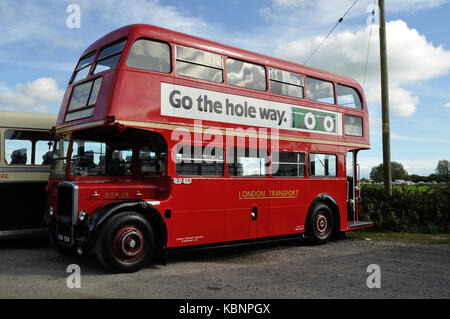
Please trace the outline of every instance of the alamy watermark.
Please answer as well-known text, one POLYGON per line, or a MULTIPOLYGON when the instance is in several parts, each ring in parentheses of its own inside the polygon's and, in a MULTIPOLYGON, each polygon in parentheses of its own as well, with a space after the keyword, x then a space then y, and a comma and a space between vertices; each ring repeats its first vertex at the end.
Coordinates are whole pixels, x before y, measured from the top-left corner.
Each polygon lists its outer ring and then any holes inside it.
POLYGON ((66 13, 70 13, 66 20, 66 25, 69 29, 80 28, 81 28, 81 9, 80 5, 76 4, 69 4, 66 9, 66 13))
POLYGON ((367 287, 371 289, 376 288, 381 288, 381 269, 379 265, 375 264, 371 264, 367 266, 366 272, 371 274, 367 277, 366 282, 367 287))
POLYGON ((279 129, 270 128, 249 128, 245 129, 241 128, 221 128, 204 126, 202 120, 194 120, 194 128, 177 128, 172 131, 171 138, 176 143, 170 154, 170 158, 175 164, 186 163, 223 163, 244 165, 248 167, 258 165, 254 168, 263 170, 268 168, 269 164, 269 149, 271 150, 270 155, 272 167, 272 172, 277 172, 279 164, 279 129), (225 150, 229 151, 225 161, 225 150), (243 158, 248 158, 243 163, 243 158))
POLYGON ((66 284, 69 289, 77 288, 81 288, 81 269, 79 265, 75 264, 71 264, 67 266, 66 272, 71 274, 67 277, 66 282, 66 284))

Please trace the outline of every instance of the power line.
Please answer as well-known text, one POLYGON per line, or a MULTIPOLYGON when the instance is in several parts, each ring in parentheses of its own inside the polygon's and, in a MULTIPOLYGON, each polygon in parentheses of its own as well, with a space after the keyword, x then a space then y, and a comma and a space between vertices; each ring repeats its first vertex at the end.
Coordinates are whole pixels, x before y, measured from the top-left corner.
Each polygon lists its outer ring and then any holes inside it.
POLYGON ((327 39, 329 36, 335 29, 344 19, 344 18, 354 6, 358 1, 359 0, 355 0, 348 10, 345 13, 342 17, 340 17, 336 23, 321 42, 313 51, 305 61, 306 62, 302 63, 306 65, 307 63, 315 53, 322 45, 327 39))
POLYGON ((375 14, 376 0, 374 0, 374 4, 372 12, 372 18, 369 36, 368 46, 366 59, 364 75, 363 80, 363 90, 365 87, 365 82, 367 73, 369 56, 370 50, 371 38, 373 26, 375 19, 375 14))

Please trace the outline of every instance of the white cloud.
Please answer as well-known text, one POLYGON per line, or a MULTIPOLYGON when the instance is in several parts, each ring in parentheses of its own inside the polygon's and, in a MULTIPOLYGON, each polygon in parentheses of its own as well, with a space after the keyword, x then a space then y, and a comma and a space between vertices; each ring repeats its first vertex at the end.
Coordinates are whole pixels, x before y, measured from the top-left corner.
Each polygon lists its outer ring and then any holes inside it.
POLYGON ((51 104, 60 103, 65 92, 59 88, 57 83, 54 79, 46 77, 42 77, 30 82, 16 84, 15 89, 5 89, 0 92, 0 109, 6 110, 17 111, 48 113, 52 111, 51 104))
MULTIPOLYGON (((402 20, 387 22, 387 45, 389 72, 389 89, 391 112, 403 116, 409 116, 414 113, 419 102, 419 98, 401 86, 430 79, 450 73, 450 51, 446 50, 441 46, 435 46, 416 30, 410 27, 402 20)), ((308 64, 312 66, 349 76, 359 81, 362 86, 370 27, 365 27, 354 32, 345 31, 333 33, 324 43, 321 48, 317 51, 308 64)), ((368 69, 365 88, 367 100, 370 104, 380 104, 380 99, 379 44, 378 29, 375 25, 372 34, 371 52, 368 62, 368 69)), ((305 39, 293 41, 280 45, 276 51, 276 55, 299 63, 303 63, 312 50, 322 41, 323 37, 316 37, 312 39, 305 39)))
POLYGON ((445 108, 450 108, 450 102, 449 102, 445 104, 444 105, 445 108))
MULTIPOLYGON (((400 87, 398 87, 398 83, 392 82, 389 88, 389 100, 390 112, 402 116, 410 116, 414 114, 416 110, 416 106, 419 102, 419 98, 412 93, 400 87)), ((379 83, 374 81, 367 84, 368 87, 365 90, 365 94, 368 104, 380 104, 381 98, 381 87, 379 83)))

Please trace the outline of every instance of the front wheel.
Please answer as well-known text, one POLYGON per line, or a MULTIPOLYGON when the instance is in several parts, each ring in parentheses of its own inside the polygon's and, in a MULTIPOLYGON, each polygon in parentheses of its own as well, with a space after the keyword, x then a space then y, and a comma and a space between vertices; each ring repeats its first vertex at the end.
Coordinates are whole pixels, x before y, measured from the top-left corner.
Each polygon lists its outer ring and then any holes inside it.
POLYGON ((333 234, 334 224, 333 216, 332 212, 328 206, 322 203, 318 203, 313 209, 308 222, 308 233, 309 237, 314 244, 321 244, 325 243, 332 238, 333 234))
POLYGON ((103 267, 112 272, 134 272, 142 268, 152 255, 154 250, 154 233, 151 225, 145 217, 138 213, 132 212, 123 212, 110 218, 102 228, 96 242, 96 249, 98 258, 103 267))

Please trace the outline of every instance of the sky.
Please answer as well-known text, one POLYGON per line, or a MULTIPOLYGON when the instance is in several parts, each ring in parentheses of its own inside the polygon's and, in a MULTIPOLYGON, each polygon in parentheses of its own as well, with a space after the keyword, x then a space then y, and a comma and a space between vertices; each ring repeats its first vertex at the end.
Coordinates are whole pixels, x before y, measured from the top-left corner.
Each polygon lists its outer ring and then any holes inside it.
MULTIPOLYGON (((65 88, 81 53, 94 41, 114 29, 133 23, 146 23, 206 38, 211 40, 302 64, 321 42, 320 47, 308 61, 307 65, 352 77, 363 86, 369 109, 371 149, 358 153, 362 176, 368 176, 372 167, 382 163, 380 78, 379 65, 378 8, 375 3, 376 19, 372 26, 371 12, 374 6, 374 0, 358 0, 329 37, 323 42, 324 37, 356 0, 236 0, 222 1, 200 0, 39 0, 0 0, 0 110, 48 113, 58 113, 65 88), (79 20, 73 20, 73 4, 79 9, 79 20)), ((434 173, 438 161, 444 159, 450 160, 450 36, 450 0, 386 0, 387 45, 389 74, 391 160, 401 163, 410 174, 427 175, 434 173)))

